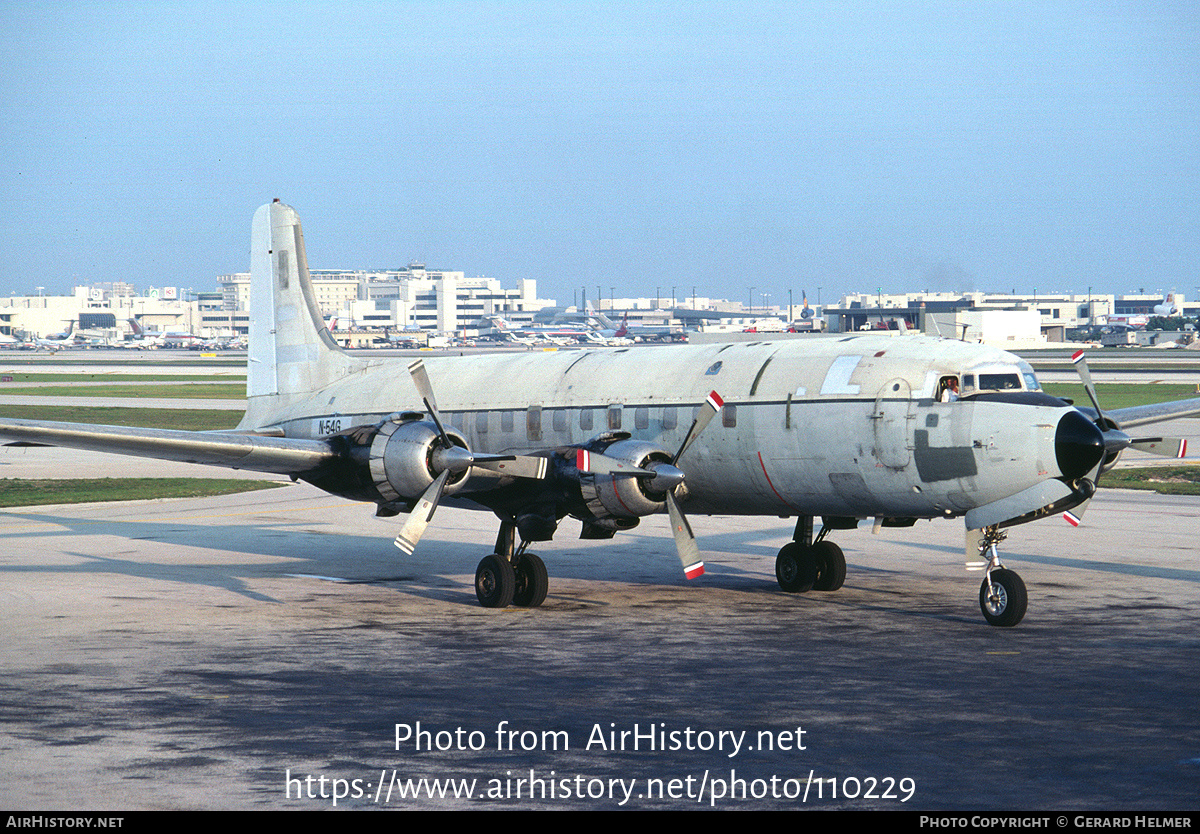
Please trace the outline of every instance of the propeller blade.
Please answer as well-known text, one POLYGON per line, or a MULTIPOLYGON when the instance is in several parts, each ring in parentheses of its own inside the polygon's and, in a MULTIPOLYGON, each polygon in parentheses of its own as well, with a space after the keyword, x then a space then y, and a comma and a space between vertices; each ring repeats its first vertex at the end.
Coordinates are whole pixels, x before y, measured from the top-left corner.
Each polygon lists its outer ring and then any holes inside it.
POLYGON ((678 451, 670 462, 676 464, 689 447, 704 430, 715 415, 724 406, 723 399, 713 390, 708 396, 688 431, 678 451))
POLYGON ((581 473, 600 475, 626 475, 635 477, 654 478, 656 473, 599 453, 594 453, 584 449, 576 449, 576 469, 581 473))
POLYGON ((418 359, 409 364, 408 369, 417 388, 419 394, 426 403, 436 410, 436 404, 431 384, 422 359, 418 359))
POLYGON ((418 359, 408 365, 410 374, 424 403, 426 410, 435 424, 441 436, 443 448, 450 448, 452 444, 444 428, 438 412, 431 383, 422 359, 418 359))
POLYGON ((478 469, 482 469, 513 477, 533 479, 544 479, 547 474, 549 461, 546 457, 528 456, 494 456, 476 455, 474 466, 478 469))
POLYGON ((1180 438, 1164 438, 1146 438, 1133 440, 1130 444, 1130 448, 1140 451, 1166 457, 1179 458, 1187 457, 1187 440, 1180 438))
POLYGON ((416 546, 429 524, 439 502, 446 483, 451 473, 449 469, 443 471, 425 491, 411 512, 394 541, 395 546, 411 556, 416 546))
POLYGON ((1097 394, 1093 383, 1083 349, 1074 353, 1071 360, 1075 367, 1085 387, 1085 390, 1097 413, 1097 424, 1103 433, 1106 429, 1108 424, 1098 400, 1097 394))
POLYGON ((667 491, 666 496, 666 503, 676 547, 687 579, 694 579, 704 573, 704 564, 700 557, 699 551, 693 532, 676 499, 673 491, 667 491))
MULTIPOLYGON (((1081 525, 1083 517, 1093 497, 1089 497, 1075 507, 1062 513, 1063 519, 1073 527, 1077 527, 1081 525)), ((1088 474, 1088 479, 1093 486, 1093 495, 1103 464, 1103 460, 1088 474)))

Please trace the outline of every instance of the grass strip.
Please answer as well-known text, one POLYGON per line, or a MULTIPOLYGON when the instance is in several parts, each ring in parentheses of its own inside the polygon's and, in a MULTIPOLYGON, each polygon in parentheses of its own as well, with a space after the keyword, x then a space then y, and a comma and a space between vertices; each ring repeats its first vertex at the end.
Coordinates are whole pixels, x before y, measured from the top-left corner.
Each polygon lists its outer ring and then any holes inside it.
POLYGON ((6 370, 0 370, 0 376, 12 376, 12 382, 17 383, 52 382, 106 382, 110 383, 133 382, 181 382, 226 383, 245 382, 245 375, 234 374, 220 375, 212 374, 198 375, 176 374, 89 373, 30 373, 6 370))
POLYGON ((230 479, 183 478, 100 478, 96 479, 0 479, 0 507, 9 507, 139 500, 161 498, 185 498, 221 495, 287 486, 287 482, 230 479))
POLYGON ((1176 495, 1200 495, 1200 466, 1174 466, 1116 469, 1103 474, 1099 480, 1101 487, 1151 490, 1161 494, 1176 495))
POLYGON ((167 399, 246 399, 246 388, 244 383, 200 383, 188 385, 170 384, 157 384, 150 380, 150 384, 128 384, 43 387, 0 389, 13 396, 100 397, 148 398, 167 399))
MULTIPOLYGON (((1195 384, 1134 384, 1102 383, 1095 386, 1101 406, 1104 410, 1115 409, 1138 405, 1154 404, 1198 397, 1195 384)), ((1045 392, 1056 397, 1072 399, 1077 406, 1091 407, 1091 403, 1082 384, 1074 383, 1049 383, 1043 385, 1045 392)))
POLYGON ((235 428, 241 419, 242 413, 237 410, 209 409, 177 409, 93 406, 78 407, 66 405, 0 405, 0 417, 40 421, 51 421, 203 431, 227 430, 235 428))

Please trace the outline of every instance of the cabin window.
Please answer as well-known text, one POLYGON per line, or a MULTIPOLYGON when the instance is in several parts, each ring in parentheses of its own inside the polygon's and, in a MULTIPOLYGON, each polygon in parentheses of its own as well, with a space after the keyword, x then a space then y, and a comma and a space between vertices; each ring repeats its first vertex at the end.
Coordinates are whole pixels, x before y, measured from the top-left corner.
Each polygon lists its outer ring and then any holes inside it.
POLYGON ((488 430, 489 414, 488 412, 480 412, 476 414, 475 425, 475 429, 478 434, 486 434, 488 430))
POLYGON ((727 428, 733 428, 737 426, 737 406, 726 403, 721 410, 723 426, 727 428))
POLYGON ((532 405, 527 410, 527 439, 531 441, 542 441, 542 409, 540 405, 532 405))
POLYGON ((649 429, 649 409, 646 407, 640 407, 635 410, 635 428, 640 430, 649 429))
POLYGON ((676 428, 677 424, 677 412, 675 407, 668 407, 663 409, 662 424, 662 428, 665 430, 671 430, 676 428))
POLYGON ((579 422, 581 431, 592 431, 594 426, 594 418, 592 409, 581 409, 579 422))
POLYGON ((553 429, 557 432, 564 432, 568 430, 568 414, 566 410, 562 409, 558 409, 553 412, 553 429))
POLYGON ((609 430, 620 430, 622 421, 622 405, 610 405, 607 411, 607 421, 609 430))
POLYGON ((501 431, 504 433, 512 433, 514 424, 513 411, 503 411, 501 414, 501 431))

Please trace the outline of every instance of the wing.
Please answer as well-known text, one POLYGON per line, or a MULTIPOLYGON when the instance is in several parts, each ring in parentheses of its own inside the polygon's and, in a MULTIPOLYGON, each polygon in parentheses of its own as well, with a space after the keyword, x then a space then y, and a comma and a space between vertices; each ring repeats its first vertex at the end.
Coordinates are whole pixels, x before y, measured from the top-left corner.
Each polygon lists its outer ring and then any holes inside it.
MULTIPOLYGON (((1113 419, 1123 428, 1130 428, 1170 420, 1200 415, 1200 397, 1186 400, 1106 410, 1105 415, 1113 419)), ((1086 407, 1076 407, 1094 421, 1097 415, 1094 409, 1086 407)))
POLYGON ((312 472, 340 457, 328 441, 261 436, 229 432, 204 432, 8 419, 0 421, 0 438, 8 443, 17 442, 123 454, 166 460, 220 466, 237 469, 292 475, 312 472))

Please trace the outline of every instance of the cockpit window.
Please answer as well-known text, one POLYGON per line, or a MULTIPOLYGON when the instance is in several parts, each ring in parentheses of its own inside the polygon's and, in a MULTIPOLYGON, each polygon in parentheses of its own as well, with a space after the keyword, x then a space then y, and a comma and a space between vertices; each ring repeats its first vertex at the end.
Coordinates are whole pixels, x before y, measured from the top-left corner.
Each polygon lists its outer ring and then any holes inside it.
POLYGON ((1030 391, 1042 391, 1041 387, 1034 372, 1032 367, 1025 361, 1018 362, 1018 367, 1024 380, 1025 388, 1030 391))
POLYGON ((981 373, 978 377, 978 389, 983 391, 1004 390, 1021 390, 1021 377, 1016 373, 981 373))

